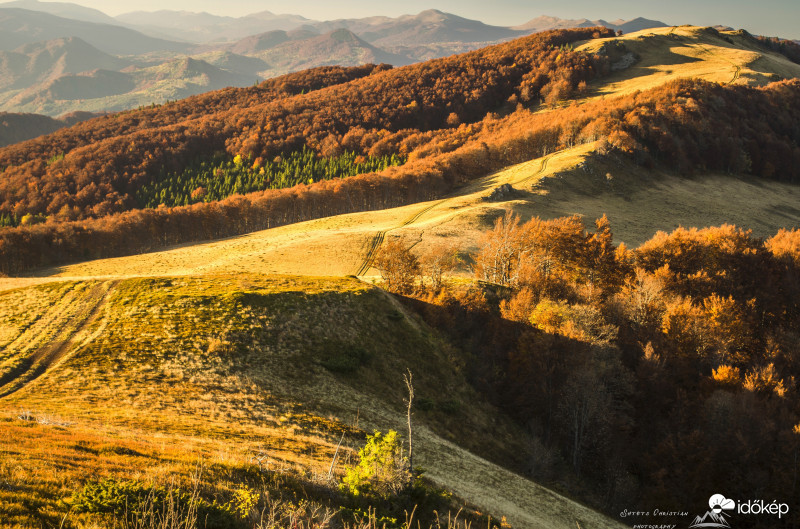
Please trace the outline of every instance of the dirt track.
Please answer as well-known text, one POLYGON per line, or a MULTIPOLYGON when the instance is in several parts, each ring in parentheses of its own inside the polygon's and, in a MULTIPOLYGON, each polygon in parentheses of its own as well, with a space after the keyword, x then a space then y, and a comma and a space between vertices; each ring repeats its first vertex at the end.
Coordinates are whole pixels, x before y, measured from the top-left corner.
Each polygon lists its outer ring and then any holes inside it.
POLYGON ((81 340, 85 342, 91 325, 98 320, 105 305, 118 281, 107 281, 89 286, 78 284, 34 322, 20 333, 5 349, 12 354, 11 359, 17 362, 12 365, 0 365, 0 397, 4 397, 18 391, 32 383, 67 356, 77 346, 82 345, 81 340))

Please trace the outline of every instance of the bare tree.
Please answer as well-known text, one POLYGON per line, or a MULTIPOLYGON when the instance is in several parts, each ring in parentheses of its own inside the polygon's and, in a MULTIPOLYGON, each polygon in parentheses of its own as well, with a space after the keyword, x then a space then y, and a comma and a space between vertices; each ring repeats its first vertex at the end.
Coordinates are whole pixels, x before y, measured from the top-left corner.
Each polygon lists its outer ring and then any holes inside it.
POLYGON ((452 271, 459 265, 458 248, 453 245, 447 245, 441 244, 434 247, 427 253, 422 256, 421 261, 421 266, 423 271, 429 278, 431 282, 431 287, 434 292, 439 291, 442 287, 444 283, 444 275, 452 271))
POLYGON ((412 411, 412 404, 414 397, 414 390, 412 382, 413 374, 407 367, 407 374, 404 374, 404 379, 408 392, 408 396, 405 400, 407 407, 407 418, 408 434, 409 454, 408 458, 409 464, 409 487, 412 487, 414 482, 412 436, 412 425, 411 421, 412 411))
POLYGON ((420 270, 418 259, 411 251, 411 246, 398 239, 394 239, 386 242, 378 251, 375 258, 374 265, 381 273, 387 290, 401 294, 408 294, 414 291, 415 285, 415 280, 420 270))

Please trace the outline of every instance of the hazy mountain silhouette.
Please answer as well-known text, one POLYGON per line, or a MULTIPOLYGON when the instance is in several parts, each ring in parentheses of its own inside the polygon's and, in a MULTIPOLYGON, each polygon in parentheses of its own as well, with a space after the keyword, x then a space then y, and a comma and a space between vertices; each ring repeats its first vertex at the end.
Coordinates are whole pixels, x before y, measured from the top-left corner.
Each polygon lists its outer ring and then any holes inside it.
POLYGON ((68 37, 43 42, 27 44, 12 51, 0 51, 0 90, 24 88, 37 83, 46 83, 65 74, 72 74, 99 69, 117 70, 127 67, 130 62, 102 52, 78 37, 68 37))
POLYGON ((658 27, 664 27, 669 25, 659 21, 646 19, 641 17, 638 17, 627 21, 620 19, 610 22, 601 19, 593 22, 593 25, 598 25, 610 28, 616 30, 620 30, 624 33, 629 33, 646 29, 658 27))
POLYGON ((16 0, 11 2, 0 3, 0 8, 17 8, 48 13, 57 16, 70 19, 89 22, 118 25, 118 22, 114 18, 98 10, 82 6, 77 4, 64 2, 41 2, 37 0, 16 0))
POLYGON ((431 8, 416 15, 407 15, 395 18, 383 17, 373 17, 358 19, 344 19, 310 24, 321 31, 345 28, 356 34, 364 40, 376 46, 404 46, 448 42, 486 42, 512 38, 524 33, 507 27, 493 26, 440 11, 431 8))
POLYGON ((664 27, 668 25, 659 21, 646 19, 639 17, 626 21, 621 19, 609 22, 602 19, 593 21, 586 19, 561 19, 557 17, 545 16, 540 16, 520 25, 512 27, 513 29, 522 30, 529 32, 536 32, 554 29, 562 29, 574 27, 583 27, 602 26, 607 27, 616 31, 621 30, 625 33, 629 33, 655 27, 664 27))
POLYGON ((407 57, 387 52, 368 43, 347 29, 337 29, 324 34, 303 39, 292 39, 287 34, 287 40, 280 42, 282 35, 267 34, 258 38, 250 37, 233 45, 230 49, 253 55, 261 59, 270 66, 267 71, 260 72, 264 77, 326 65, 344 65, 349 66, 370 63, 388 63, 396 65, 408 64, 414 62, 407 57))
POLYGON ((307 18, 297 15, 276 15, 267 11, 253 14, 243 17, 230 17, 213 15, 208 13, 197 13, 182 11, 161 10, 156 12, 148 12, 140 11, 123 14, 116 17, 117 21, 136 28, 144 33, 162 38, 170 38, 199 43, 237 40, 245 36, 254 35, 277 30, 288 31, 309 22, 307 18))
POLYGON ((15 8, 0 8, 0 50, 12 50, 25 44, 62 38, 78 37, 104 52, 117 55, 131 55, 148 53, 156 51, 187 51, 190 46, 181 43, 149 37, 131 29, 105 24, 101 24, 64 18, 37 11, 15 8))

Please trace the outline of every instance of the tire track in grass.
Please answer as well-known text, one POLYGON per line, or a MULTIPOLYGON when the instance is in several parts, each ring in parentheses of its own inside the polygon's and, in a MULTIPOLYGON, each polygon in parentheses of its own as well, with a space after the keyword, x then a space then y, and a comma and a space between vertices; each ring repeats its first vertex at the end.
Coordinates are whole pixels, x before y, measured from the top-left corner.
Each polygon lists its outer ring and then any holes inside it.
POLYGON ((538 177, 543 174, 546 170, 549 160, 557 153, 553 153, 542 158, 541 166, 538 171, 527 177, 517 182, 517 185, 525 184, 531 180, 538 177))
POLYGON ((433 203, 418 211, 409 217, 397 226, 379 232, 373 236, 368 245, 366 254, 362 263, 354 275, 358 276, 362 276, 371 268, 378 251, 383 243, 388 232, 405 227, 415 222, 425 214, 435 207, 449 199, 445 199, 433 203))
POLYGON ((79 341, 93 323, 97 320, 119 281, 114 279, 88 288, 85 292, 77 293, 73 288, 65 303, 57 303, 34 325, 21 334, 10 346, 17 344, 23 344, 17 357, 28 353, 24 359, 8 369, 0 377, 0 398, 13 394, 34 382, 63 359, 76 347, 84 344, 79 341), (32 345, 24 347, 25 342, 32 345))

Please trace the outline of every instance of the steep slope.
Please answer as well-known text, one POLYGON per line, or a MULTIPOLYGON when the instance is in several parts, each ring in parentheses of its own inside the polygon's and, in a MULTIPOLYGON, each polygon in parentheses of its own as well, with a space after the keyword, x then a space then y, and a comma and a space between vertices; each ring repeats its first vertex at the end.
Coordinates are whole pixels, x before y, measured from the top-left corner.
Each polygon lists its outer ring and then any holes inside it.
POLYGON ((186 51, 188 46, 180 43, 148 37, 136 31, 109 24, 100 24, 64 18, 40 12, 16 8, 0 8, 0 50, 11 50, 25 44, 61 38, 78 37, 106 53, 118 55, 127 55, 169 51, 186 51))
MULTIPOLYGON (((418 461, 427 468, 431 479, 497 517, 504 516, 516 527, 572 528, 576 522, 593 527, 622 527, 607 518, 498 466, 496 462, 512 463, 522 455, 515 428, 469 386, 456 351, 446 347, 435 333, 383 292, 356 280, 239 275, 52 284, 0 294, 0 341, 3 345, 0 410, 25 409, 33 416, 58 417, 61 424, 105 424, 109 428, 177 441, 182 436, 207 437, 232 460, 245 462, 255 452, 279 461, 292 461, 319 472, 330 460, 338 436, 357 446, 362 430, 402 428, 404 420, 402 374, 407 366, 414 372, 415 395, 433 405, 416 411, 418 461), (56 345, 57 355, 42 354, 56 345), (465 446, 485 457, 465 452, 465 446), (77 399, 86 404, 74 408, 77 399)), ((57 500, 37 490, 42 478, 35 482, 35 502, 54 507, 57 500)), ((77 490, 86 478, 69 477, 66 489, 77 490)), ((6 503, 19 513, 19 497, 11 494, 6 503)))

